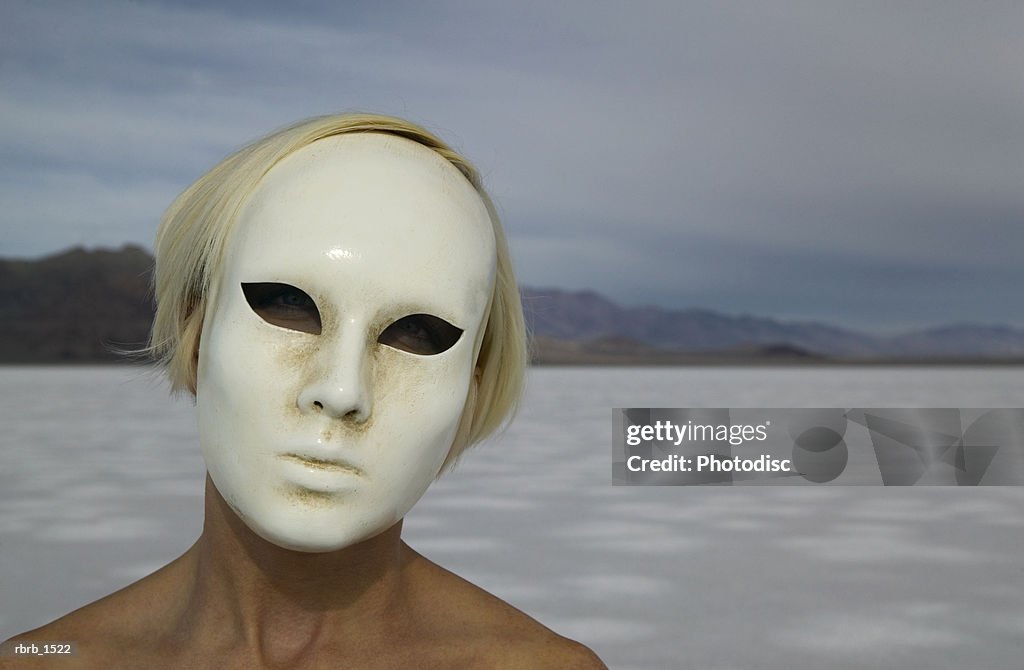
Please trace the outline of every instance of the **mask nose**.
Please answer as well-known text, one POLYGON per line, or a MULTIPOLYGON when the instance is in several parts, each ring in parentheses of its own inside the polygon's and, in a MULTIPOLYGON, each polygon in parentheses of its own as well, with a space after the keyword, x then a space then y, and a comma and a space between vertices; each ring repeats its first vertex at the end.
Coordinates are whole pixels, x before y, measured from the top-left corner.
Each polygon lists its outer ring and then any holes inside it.
POLYGON ((299 409, 305 414, 322 413, 334 418, 350 420, 360 424, 366 422, 372 414, 372 405, 367 356, 360 337, 343 338, 338 347, 326 347, 316 358, 309 379, 300 392, 297 401, 299 409))

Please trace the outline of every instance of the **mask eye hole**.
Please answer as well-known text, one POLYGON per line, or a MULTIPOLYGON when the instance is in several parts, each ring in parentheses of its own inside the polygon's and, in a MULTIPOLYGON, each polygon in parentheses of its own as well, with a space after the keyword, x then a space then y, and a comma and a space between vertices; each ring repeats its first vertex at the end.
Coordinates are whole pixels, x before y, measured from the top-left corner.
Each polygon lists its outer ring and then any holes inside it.
POLYGON ((241 288, 249 305, 257 315, 270 324, 291 330, 315 334, 321 334, 321 320, 319 311, 313 299, 299 288, 283 283, 242 283, 241 288))
POLYGON ((388 326, 378 337, 378 343, 400 350, 419 355, 435 355, 450 349, 461 337, 463 330, 438 317, 427 314, 414 314, 399 319, 388 326))

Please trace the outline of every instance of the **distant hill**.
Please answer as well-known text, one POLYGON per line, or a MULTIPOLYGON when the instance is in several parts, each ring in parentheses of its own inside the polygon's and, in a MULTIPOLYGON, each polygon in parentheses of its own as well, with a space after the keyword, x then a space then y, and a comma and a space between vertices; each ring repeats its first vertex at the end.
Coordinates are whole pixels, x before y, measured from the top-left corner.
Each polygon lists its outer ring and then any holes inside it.
POLYGON ((523 288, 523 301, 535 336, 564 340, 588 340, 613 336, 629 338, 639 344, 667 350, 693 352, 783 352, 791 347, 793 355, 871 359, 882 358, 1007 358, 1024 357, 1024 331, 1003 325, 961 324, 913 331, 890 337, 883 337, 814 322, 793 322, 746 315, 731 316, 707 310, 668 310, 656 307, 623 307, 592 291, 570 292, 554 289, 523 288))
POLYGON ((816 353, 831 355, 868 355, 876 353, 875 340, 867 335, 816 323, 787 323, 754 316, 730 316, 708 310, 671 310, 655 307, 623 307, 592 291, 568 292, 555 289, 523 288, 524 303, 534 334, 560 339, 576 340, 617 335, 628 337, 645 344, 667 349, 704 352, 748 348, 752 346, 785 344, 816 353))
POLYGON ((153 313, 149 296, 149 286, 153 260, 147 251, 138 246, 125 246, 117 250, 86 250, 79 247, 37 260, 0 260, 0 354, 0 363, 80 362, 121 360, 112 348, 138 348, 146 342, 153 313))
MULTIPOLYGON (((708 310, 671 310, 655 307, 624 307, 592 291, 570 292, 557 289, 522 288, 524 307, 535 340, 534 357, 538 363, 574 363, 675 364, 729 362, 813 362, 825 360, 960 359, 1024 359, 1024 331, 1001 325, 958 324, 882 337, 813 322, 791 322, 747 315, 731 316, 708 310)), ((140 348, 147 339, 152 313, 149 289, 153 259, 142 247, 125 246, 117 250, 88 250, 77 248, 37 260, 0 260, 0 363, 87 362, 122 360, 113 350, 140 348)))

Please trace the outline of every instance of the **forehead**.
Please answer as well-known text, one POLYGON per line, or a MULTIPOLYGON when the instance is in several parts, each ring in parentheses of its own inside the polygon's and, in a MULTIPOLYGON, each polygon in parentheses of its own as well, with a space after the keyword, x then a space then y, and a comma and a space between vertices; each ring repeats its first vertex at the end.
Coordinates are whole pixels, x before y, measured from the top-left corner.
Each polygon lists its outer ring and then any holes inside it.
POLYGON ((400 291, 413 300, 447 294, 475 302, 489 295, 494 273, 495 241, 489 214, 479 194, 457 168, 430 149, 405 138, 378 133, 363 133, 321 139, 286 157, 264 176, 242 209, 229 246, 225 274, 236 281, 281 281, 296 283, 297 278, 373 291, 400 291))

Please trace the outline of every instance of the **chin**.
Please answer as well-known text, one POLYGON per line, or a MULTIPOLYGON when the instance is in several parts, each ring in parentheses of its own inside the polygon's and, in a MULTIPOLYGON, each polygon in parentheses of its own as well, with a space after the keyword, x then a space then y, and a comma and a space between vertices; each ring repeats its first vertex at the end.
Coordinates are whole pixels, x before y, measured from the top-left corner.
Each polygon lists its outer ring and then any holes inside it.
POLYGON ((344 549, 370 538, 360 537, 311 537, 307 536, 297 537, 293 534, 286 535, 257 533, 267 541, 281 548, 292 551, 304 553, 327 553, 344 549))
POLYGON ((314 510, 276 515, 238 515, 253 532, 268 542, 284 549, 306 553, 325 553, 341 550, 372 538, 390 528, 398 519, 363 519, 356 523, 350 510, 335 511, 325 515, 314 510))

